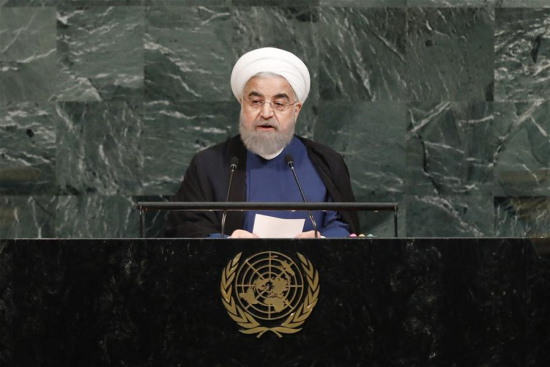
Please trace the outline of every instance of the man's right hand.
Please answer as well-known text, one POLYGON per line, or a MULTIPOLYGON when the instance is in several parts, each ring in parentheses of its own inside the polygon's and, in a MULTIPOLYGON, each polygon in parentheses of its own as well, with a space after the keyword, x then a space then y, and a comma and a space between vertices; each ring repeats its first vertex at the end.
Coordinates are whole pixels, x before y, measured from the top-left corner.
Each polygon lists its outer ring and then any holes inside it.
POLYGON ((233 232, 230 237, 233 238, 261 238, 254 234, 245 230, 238 229, 233 232))

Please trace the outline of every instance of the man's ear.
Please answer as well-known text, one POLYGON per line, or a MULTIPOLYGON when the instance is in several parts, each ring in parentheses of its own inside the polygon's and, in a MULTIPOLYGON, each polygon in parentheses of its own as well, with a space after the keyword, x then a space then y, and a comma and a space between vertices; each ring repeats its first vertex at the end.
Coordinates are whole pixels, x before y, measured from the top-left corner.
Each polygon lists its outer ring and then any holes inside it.
POLYGON ((295 110, 295 115, 296 119, 297 119, 302 108, 302 103, 300 102, 298 103, 297 103, 293 106, 295 110))

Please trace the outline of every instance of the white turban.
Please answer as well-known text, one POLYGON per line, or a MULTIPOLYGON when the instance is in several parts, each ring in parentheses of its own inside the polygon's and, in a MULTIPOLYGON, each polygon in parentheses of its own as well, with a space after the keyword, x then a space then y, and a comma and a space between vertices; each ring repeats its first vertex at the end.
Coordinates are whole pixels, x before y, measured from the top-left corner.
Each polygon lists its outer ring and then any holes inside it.
POLYGON ((239 100, 243 95, 243 91, 246 84, 254 75, 263 72, 268 72, 279 75, 285 78, 291 86, 296 94, 298 99, 303 103, 307 99, 310 89, 310 75, 306 66, 298 57, 291 53, 277 48, 267 47, 254 50, 245 54, 238 60, 233 69, 231 76, 231 86, 234 96, 239 100))

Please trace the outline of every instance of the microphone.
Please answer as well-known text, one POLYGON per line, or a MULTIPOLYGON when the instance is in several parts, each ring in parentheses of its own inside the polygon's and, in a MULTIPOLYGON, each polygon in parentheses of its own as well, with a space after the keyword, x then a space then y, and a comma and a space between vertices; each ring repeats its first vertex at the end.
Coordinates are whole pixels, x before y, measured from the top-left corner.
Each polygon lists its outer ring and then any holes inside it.
MULTIPOLYGON (((303 201, 307 203, 307 201, 301 186, 298 179, 294 166, 294 160, 292 154, 286 154, 284 158, 286 163, 291 169, 300 192, 303 199, 303 201)), ((310 210, 308 210, 308 214, 311 221, 313 225, 315 233, 315 237, 318 238, 318 228, 310 210)))
MULTIPOLYGON (((230 160, 230 167, 229 165, 230 171, 231 169, 229 183, 226 198, 226 202, 230 201, 229 200, 229 196, 232 184, 233 176, 234 173, 237 168, 239 161, 240 160, 236 157, 232 157, 230 160)), ((221 230, 221 235, 224 239, 225 225, 227 214, 227 210, 224 210, 222 215, 221 230)))

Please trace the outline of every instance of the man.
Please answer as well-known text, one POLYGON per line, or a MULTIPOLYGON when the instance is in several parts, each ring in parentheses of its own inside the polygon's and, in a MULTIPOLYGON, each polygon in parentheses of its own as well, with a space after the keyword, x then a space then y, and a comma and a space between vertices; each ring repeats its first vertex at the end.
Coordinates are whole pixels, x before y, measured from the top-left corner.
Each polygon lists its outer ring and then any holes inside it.
MULTIPOLYGON (((261 48, 243 55, 234 66, 231 77, 232 92, 241 105, 239 130, 240 134, 222 143, 200 152, 194 156, 186 172, 184 181, 172 201, 191 201, 222 202, 226 200, 232 157, 238 158, 238 169, 235 171, 228 201, 245 202, 303 202, 292 172, 284 158, 290 153, 295 163, 295 168, 308 202, 346 202, 355 201, 347 168, 341 156, 330 148, 294 135, 296 121, 310 90, 310 76, 306 65, 292 53, 274 48, 261 48)), ((204 212, 171 212, 168 219, 167 235, 182 237, 220 237, 222 213, 204 212)), ((285 219, 305 218, 304 231, 296 238, 314 238, 316 232, 306 211, 268 211, 262 212, 251 211, 247 212, 228 212, 225 228, 232 238, 258 238, 253 232, 256 213, 285 219)), ((326 237, 345 237, 358 230, 358 219, 355 212, 316 212, 312 213, 320 233, 326 237)))

